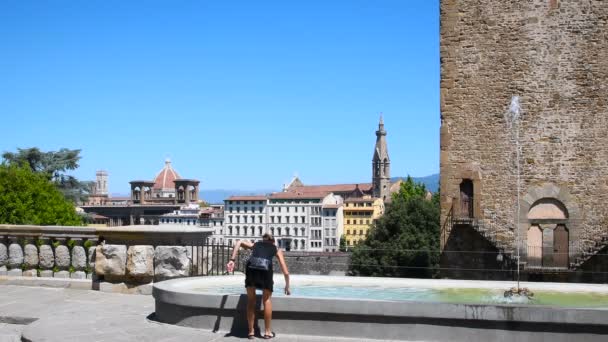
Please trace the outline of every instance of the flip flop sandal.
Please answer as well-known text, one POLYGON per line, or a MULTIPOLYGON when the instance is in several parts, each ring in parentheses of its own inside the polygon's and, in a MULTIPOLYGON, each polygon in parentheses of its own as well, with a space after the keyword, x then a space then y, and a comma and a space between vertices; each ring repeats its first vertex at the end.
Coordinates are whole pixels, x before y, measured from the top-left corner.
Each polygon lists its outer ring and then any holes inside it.
POLYGON ((249 334, 248 337, 249 340, 251 340, 255 339, 255 334, 249 334))
POLYGON ((275 337, 277 335, 273 332, 272 331, 272 335, 266 334, 262 337, 265 339, 271 339, 275 337))

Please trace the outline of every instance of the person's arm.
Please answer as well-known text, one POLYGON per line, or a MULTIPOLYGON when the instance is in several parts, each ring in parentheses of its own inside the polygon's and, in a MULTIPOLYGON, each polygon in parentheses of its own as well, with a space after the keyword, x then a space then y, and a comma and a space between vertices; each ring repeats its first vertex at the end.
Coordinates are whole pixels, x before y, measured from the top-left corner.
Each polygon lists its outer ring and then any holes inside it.
POLYGON ((282 250, 278 249, 277 252, 277 256, 281 270, 284 276, 285 280, 285 287, 284 291, 286 295, 290 295, 290 281, 288 268, 286 263, 285 260, 282 250))
POLYGON ((235 264, 235 261, 239 251, 240 247, 242 247, 245 249, 250 249, 253 247, 253 243, 249 241, 245 240, 238 240, 234 246, 230 260, 226 266, 228 272, 233 272, 235 264))

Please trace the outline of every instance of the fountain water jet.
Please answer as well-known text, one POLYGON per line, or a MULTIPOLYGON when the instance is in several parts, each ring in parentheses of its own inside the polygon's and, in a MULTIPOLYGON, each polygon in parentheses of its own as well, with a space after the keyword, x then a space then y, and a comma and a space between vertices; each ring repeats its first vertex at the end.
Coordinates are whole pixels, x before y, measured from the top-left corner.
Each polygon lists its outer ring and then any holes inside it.
POLYGON ((520 289, 520 250, 521 246, 519 232, 520 202, 521 177, 520 174, 520 152, 519 131, 520 111, 521 109, 519 100, 520 100, 519 96, 513 96, 510 103, 508 113, 507 111, 506 120, 509 131, 514 132, 515 136, 514 138, 516 150, 516 156, 515 160, 516 164, 516 216, 514 221, 515 223, 515 233, 517 272, 517 287, 509 290, 505 292, 505 297, 516 295, 524 295, 529 298, 534 294, 527 289, 520 289))

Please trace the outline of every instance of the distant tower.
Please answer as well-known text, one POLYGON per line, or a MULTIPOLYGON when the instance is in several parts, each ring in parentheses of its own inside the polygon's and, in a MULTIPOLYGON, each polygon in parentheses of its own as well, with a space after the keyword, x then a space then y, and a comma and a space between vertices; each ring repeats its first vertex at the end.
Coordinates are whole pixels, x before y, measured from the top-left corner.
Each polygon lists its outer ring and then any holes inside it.
POLYGON ((385 201, 389 199, 390 191, 390 160, 386 140, 387 133, 384 128, 383 116, 381 112, 380 117, 378 130, 376 132, 377 138, 375 146, 372 164, 373 184, 373 196, 377 198, 381 198, 385 201))
POLYGON ((108 175, 107 171, 102 170, 98 170, 96 173, 96 177, 95 192, 96 195, 108 195, 108 175))

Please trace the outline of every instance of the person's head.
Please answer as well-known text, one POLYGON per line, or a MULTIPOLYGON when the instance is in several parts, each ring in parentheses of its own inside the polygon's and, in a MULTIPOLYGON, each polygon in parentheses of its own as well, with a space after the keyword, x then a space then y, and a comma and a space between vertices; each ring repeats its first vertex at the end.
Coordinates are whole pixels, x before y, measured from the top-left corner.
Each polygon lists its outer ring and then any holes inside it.
POLYGON ((263 234, 262 239, 264 241, 269 242, 274 244, 275 240, 271 233, 266 232, 268 233, 263 234))

